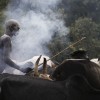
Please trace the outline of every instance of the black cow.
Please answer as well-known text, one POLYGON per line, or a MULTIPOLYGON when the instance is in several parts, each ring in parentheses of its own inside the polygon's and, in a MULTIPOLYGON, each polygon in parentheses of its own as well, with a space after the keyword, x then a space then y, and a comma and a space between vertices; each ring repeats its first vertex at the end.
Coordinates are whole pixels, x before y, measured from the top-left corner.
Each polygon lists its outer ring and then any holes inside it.
POLYGON ((0 78, 1 93, 0 94, 0 100, 67 100, 66 87, 66 82, 57 82, 46 80, 45 80, 38 78, 33 78, 26 76, 19 76, 11 75, 7 74, 9 75, 3 74, 5 75, 1 75, 0 78))
POLYGON ((93 62, 89 61, 91 60, 82 59, 78 60, 80 59, 74 59, 72 60, 65 60, 62 64, 57 67, 52 76, 54 78, 57 80, 63 81, 64 80, 70 77, 70 76, 77 75, 77 74, 80 75, 84 76, 94 88, 100 89, 100 66, 99 66, 93 62))
POLYGON ((55 71, 52 76, 57 80, 64 80, 69 77, 73 75, 79 74, 80 75, 84 76, 89 82, 92 86, 98 89, 100 89, 100 66, 95 63, 90 61, 88 55, 87 56, 87 51, 83 50, 78 50, 74 52, 71 54, 71 57, 75 59, 71 59, 66 60, 60 65, 58 67, 55 71))
POLYGON ((94 63, 90 61, 88 60, 90 59, 76 59, 72 60, 67 60, 57 67, 52 76, 55 80, 55 81, 46 80, 38 78, 32 78, 28 76, 19 76, 6 74, 0 75, 0 85, 1 87, 0 100, 100 100, 100 67, 94 63))
POLYGON ((98 67, 93 63, 87 60, 70 60, 66 61, 59 66, 57 68, 54 72, 53 76, 56 80, 54 81, 46 80, 38 78, 34 78, 27 76, 19 76, 6 74, 0 75, 0 85, 1 91, 0 96, 0 100, 100 100, 100 91, 99 89, 97 90, 96 88, 99 88, 99 81, 98 78, 99 73, 97 74, 98 70, 97 72, 98 67), (94 65, 96 66, 94 68, 93 64, 94 65))
POLYGON ((72 76, 69 78, 63 81, 53 81, 45 80, 38 78, 33 78, 26 76, 20 76, 5 74, 1 75, 0 76, 0 85, 1 91, 0 96, 0 100, 100 100, 100 91, 95 89, 92 87, 90 85, 86 79, 82 76, 78 75, 74 76, 72 76))

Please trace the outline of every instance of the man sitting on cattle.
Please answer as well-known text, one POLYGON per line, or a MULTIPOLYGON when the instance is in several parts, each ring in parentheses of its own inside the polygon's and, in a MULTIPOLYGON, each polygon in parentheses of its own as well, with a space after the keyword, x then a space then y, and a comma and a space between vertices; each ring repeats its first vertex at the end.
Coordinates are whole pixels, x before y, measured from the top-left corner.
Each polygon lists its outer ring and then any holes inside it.
MULTIPOLYGON (((12 41, 11 40, 13 36, 16 36, 18 31, 19 31, 20 27, 17 21, 13 19, 11 19, 7 21, 5 25, 5 31, 4 35, 0 37, 0 73, 2 73, 6 67, 10 67, 9 66, 19 70, 25 73, 26 73, 31 70, 30 68, 22 68, 17 64, 10 58, 10 54, 12 49, 12 42, 11 44, 12 41)), ((28 67, 29 63, 26 64, 27 66, 28 67)))

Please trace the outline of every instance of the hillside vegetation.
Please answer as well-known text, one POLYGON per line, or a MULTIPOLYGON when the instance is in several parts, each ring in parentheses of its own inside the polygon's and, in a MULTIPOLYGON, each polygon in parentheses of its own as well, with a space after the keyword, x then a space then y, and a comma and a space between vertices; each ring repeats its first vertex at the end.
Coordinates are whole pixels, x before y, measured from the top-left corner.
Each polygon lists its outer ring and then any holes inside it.
MULTIPOLYGON (((64 59, 68 58, 70 53, 78 49, 83 49, 87 50, 90 58, 96 57, 100 56, 100 0, 62 0, 62 3, 58 5, 58 9, 57 9, 61 14, 62 12, 62 18, 64 19, 66 27, 68 27, 70 31, 69 34, 64 35, 66 36, 60 36, 55 33, 55 35, 53 37, 52 41, 49 42, 51 43, 45 44, 49 49, 52 57, 53 56, 58 52, 69 46, 69 45, 82 38, 82 37, 86 37, 86 39, 80 43, 75 46, 70 48, 66 51, 60 55, 55 58, 58 62, 62 62, 64 59)), ((6 8, 10 0, 0 0, 0 34, 1 36, 3 32, 2 25, 2 24, 6 16, 4 16, 4 11, 6 8)))

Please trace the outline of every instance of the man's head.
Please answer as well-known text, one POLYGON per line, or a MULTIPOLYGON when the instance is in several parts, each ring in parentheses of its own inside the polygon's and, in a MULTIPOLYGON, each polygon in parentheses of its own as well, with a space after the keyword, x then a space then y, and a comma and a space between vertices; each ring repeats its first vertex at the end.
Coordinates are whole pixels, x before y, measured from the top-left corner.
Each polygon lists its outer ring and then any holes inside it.
POLYGON ((16 20, 12 19, 11 19, 7 21, 6 20, 5 26, 6 30, 6 34, 10 36, 16 35, 16 32, 18 32, 20 28, 19 24, 16 20))

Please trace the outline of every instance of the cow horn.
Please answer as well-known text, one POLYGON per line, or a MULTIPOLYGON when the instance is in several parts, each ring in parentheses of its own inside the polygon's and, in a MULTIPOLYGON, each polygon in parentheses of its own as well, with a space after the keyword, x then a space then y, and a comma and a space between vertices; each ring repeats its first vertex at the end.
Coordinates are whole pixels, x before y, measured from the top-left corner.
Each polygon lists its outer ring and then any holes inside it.
POLYGON ((47 74, 47 62, 46 58, 44 58, 43 67, 43 72, 41 73, 46 74, 47 74))
POLYGON ((38 67, 39 62, 42 55, 41 54, 37 60, 36 59, 34 70, 34 76, 39 76, 38 67))

